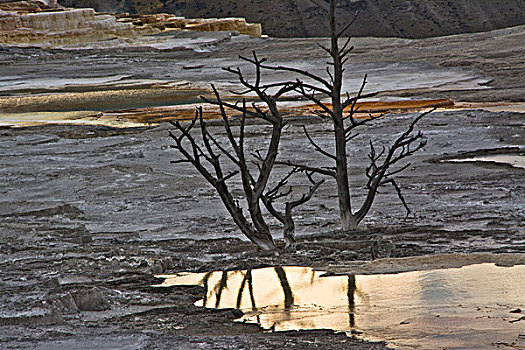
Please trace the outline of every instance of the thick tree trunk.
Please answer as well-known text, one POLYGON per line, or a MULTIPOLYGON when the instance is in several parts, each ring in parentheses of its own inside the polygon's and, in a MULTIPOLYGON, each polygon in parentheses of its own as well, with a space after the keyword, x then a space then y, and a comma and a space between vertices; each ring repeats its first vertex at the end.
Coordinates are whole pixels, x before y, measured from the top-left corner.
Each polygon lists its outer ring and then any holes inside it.
POLYGON ((337 31, 335 19, 335 1, 330 1, 330 8, 331 53, 333 61, 333 83, 331 97, 332 102, 333 120, 335 139, 336 165, 336 177, 341 224, 343 231, 353 230, 357 227, 352 213, 350 193, 348 178, 347 153, 346 145, 347 145, 343 116, 343 108, 341 104, 341 95, 343 75, 343 66, 339 52, 339 47, 337 31))
POLYGON ((255 227, 255 230, 265 236, 271 237, 270 231, 268 226, 265 221, 261 211, 259 200, 258 198, 249 198, 248 201, 249 210, 252 221, 255 227))
POLYGON ((229 193, 227 189, 221 188, 222 189, 216 188, 226 208, 243 234, 259 248, 266 251, 276 250, 277 249, 274 241, 266 225, 266 230, 258 230, 256 226, 255 229, 246 219, 242 213, 241 209, 237 205, 229 193))
POLYGON ((357 224, 352 213, 349 184, 348 180, 347 159, 345 135, 343 124, 341 119, 341 123, 334 123, 335 132, 336 154, 336 178, 338 197, 341 225, 343 231, 355 230, 357 225, 357 224))

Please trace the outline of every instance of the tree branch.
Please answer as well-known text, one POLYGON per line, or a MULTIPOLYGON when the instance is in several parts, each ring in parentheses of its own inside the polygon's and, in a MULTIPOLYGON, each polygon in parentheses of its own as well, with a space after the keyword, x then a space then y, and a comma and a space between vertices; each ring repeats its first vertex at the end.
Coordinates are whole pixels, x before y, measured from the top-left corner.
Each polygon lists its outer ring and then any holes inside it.
POLYGON ((240 58, 246 61, 256 65, 260 65, 260 68, 277 71, 287 71, 297 73, 303 76, 308 77, 320 83, 324 86, 329 90, 331 90, 331 86, 329 82, 322 78, 305 70, 300 69, 292 67, 282 66, 274 66, 264 65, 261 63, 251 59, 240 56, 240 58))
POLYGON ((334 168, 322 167, 313 167, 300 164, 287 160, 288 161, 277 161, 276 164, 280 165, 284 165, 293 167, 297 167, 299 170, 312 172, 313 173, 317 173, 322 175, 329 176, 335 178, 336 176, 335 170, 334 168))
POLYGON ((314 147, 318 152, 334 160, 336 160, 336 157, 328 152, 324 150, 312 139, 305 126, 303 124, 303 129, 306 136, 309 141, 314 147))

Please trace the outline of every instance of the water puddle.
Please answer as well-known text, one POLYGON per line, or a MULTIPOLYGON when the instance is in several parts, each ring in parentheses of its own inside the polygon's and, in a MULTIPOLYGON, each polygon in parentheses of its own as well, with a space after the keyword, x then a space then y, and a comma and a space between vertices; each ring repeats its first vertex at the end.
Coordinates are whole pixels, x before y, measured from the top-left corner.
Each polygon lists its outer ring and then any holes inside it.
POLYGON ((114 75, 110 76, 74 78, 51 77, 27 79, 27 77, 15 76, 5 76, 0 79, 2 86, 0 86, 0 93, 7 93, 11 94, 20 91, 42 90, 49 89, 57 89, 69 86, 88 86, 111 85, 121 84, 123 80, 128 80, 132 76, 126 75, 114 75))
POLYGON ((466 158, 462 158, 448 159, 445 161, 450 162, 488 162, 493 163, 506 164, 517 168, 521 168, 525 169, 525 155, 518 155, 502 154, 497 155, 485 155, 466 158))
POLYGON ((270 331, 317 329, 331 329, 356 335, 369 340, 383 340, 395 348, 435 349, 452 347, 491 348, 510 346, 517 348, 525 348, 525 266, 497 267, 493 264, 478 264, 460 268, 419 271, 394 274, 325 276, 323 272, 304 267, 280 267, 222 272, 190 273, 156 276, 165 279, 157 288, 178 285, 199 285, 205 287, 205 296, 195 305, 213 308, 239 308, 246 314, 237 321, 255 323, 270 331))
POLYGON ((145 125, 144 123, 135 122, 122 119, 123 118, 108 118, 102 113, 95 111, 71 111, 69 112, 40 112, 18 113, 0 113, 0 127, 21 127, 47 125, 58 125, 62 124, 67 125, 98 125, 122 128, 141 127, 145 125))

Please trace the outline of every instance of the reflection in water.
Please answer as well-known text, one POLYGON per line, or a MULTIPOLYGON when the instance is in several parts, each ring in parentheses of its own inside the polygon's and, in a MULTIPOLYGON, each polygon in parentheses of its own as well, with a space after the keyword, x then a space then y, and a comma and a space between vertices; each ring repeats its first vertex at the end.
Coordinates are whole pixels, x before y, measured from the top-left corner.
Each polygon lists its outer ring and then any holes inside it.
POLYGON ((348 305, 349 323, 349 327, 353 329, 356 326, 355 321, 355 317, 354 313, 355 307, 355 302, 356 284, 355 275, 350 275, 347 277, 348 279, 347 295, 348 301, 348 305))
POLYGON ((447 272, 443 273, 443 271, 438 270, 436 271, 429 271, 422 275, 419 283, 421 287, 420 296, 421 301, 428 305, 439 304, 443 301, 450 300, 454 297, 454 287, 449 284, 447 276, 447 272))
POLYGON ((499 342, 512 343, 525 347, 525 337, 520 337, 525 331, 525 321, 511 322, 519 318, 509 311, 520 308, 525 310, 525 294, 523 290, 525 278, 525 266, 517 266, 510 268, 500 268, 490 264, 480 264, 457 269, 422 271, 385 275, 373 275, 323 276, 323 272, 303 267, 277 267, 260 269, 196 274, 186 273, 158 276, 166 279, 159 287, 178 285, 202 285, 206 291, 203 299, 195 303, 200 306, 219 308, 237 308, 246 312, 240 321, 256 323, 269 330, 328 329, 347 331, 360 330, 365 339, 388 341, 391 345, 400 347, 435 348, 464 346, 471 347, 489 347, 499 342))

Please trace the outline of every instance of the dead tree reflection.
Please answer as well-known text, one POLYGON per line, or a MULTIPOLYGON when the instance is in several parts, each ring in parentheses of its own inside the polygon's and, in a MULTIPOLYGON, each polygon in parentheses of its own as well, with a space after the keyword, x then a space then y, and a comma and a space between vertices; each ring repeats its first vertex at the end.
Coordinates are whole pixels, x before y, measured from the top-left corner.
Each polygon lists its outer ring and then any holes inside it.
MULTIPOLYGON (((251 270, 248 270, 244 275, 243 279, 239 288, 238 294, 237 295, 236 308, 239 309, 241 308, 241 305, 243 293, 245 287, 249 276, 251 277, 251 270)), ((252 304, 254 304, 254 300, 252 298, 252 304)))
POLYGON ((216 286, 216 295, 217 295, 215 304, 215 308, 218 308, 221 300, 222 294, 225 288, 227 288, 228 274, 228 272, 224 271, 222 273, 222 277, 218 286, 216 286))
MULTIPOLYGON (((247 271, 248 281, 249 293, 252 306, 252 310, 256 310, 257 309, 256 305, 255 300, 253 285, 252 271, 250 270, 247 271)), ((261 320, 259 315, 258 314, 256 318, 258 324, 261 324, 261 320)))
POLYGON ((273 268, 236 271, 210 273, 204 275, 201 282, 205 289, 205 294, 202 305, 206 307, 225 308, 235 308, 251 312, 249 317, 263 327, 272 330, 280 330, 285 325, 301 329, 315 328, 327 321, 333 323, 337 319, 337 324, 342 325, 349 329, 356 329, 357 325, 356 316, 357 299, 366 303, 367 296, 362 293, 357 286, 355 275, 322 277, 319 273, 309 268, 291 267, 272 267, 273 268), (268 314, 263 310, 274 310, 268 314))
MULTIPOLYGON (((203 306, 209 306, 211 297, 215 297, 214 308, 220 308, 224 291, 228 288, 228 281, 232 276, 232 274, 241 274, 243 275, 237 294, 235 306, 237 308, 242 308, 242 301, 247 285, 252 310, 256 310, 257 308, 254 290, 254 285, 252 270, 245 270, 247 271, 232 272, 222 271, 219 283, 211 287, 209 281, 212 273, 207 273, 202 280, 201 284, 205 287, 205 293, 203 301, 203 306)), ((285 309, 289 309, 293 307, 294 303, 294 297, 291 286, 288 280, 285 270, 281 267, 275 267, 274 270, 280 283, 284 297, 284 301, 283 305, 285 309)))
POLYGON ((247 270, 244 274, 243 280, 242 281, 237 295, 236 308, 239 309, 241 308, 242 298, 243 294, 246 284, 248 284, 248 289, 251 303, 252 307, 252 310, 256 310, 257 306, 256 305, 254 293, 253 284, 252 270, 247 270))
POLYGON ((287 310, 291 308, 294 304, 294 297, 284 269, 281 267, 275 267, 274 269, 279 279, 284 295, 284 306, 287 310))
POLYGON ((355 319, 355 304, 356 284, 356 280, 355 275, 349 275, 348 278, 347 288, 348 306, 349 321, 349 325, 351 329, 355 328, 356 324, 355 319))
POLYGON ((205 274, 201 283, 201 284, 205 289, 205 291, 203 301, 203 305, 206 306, 208 302, 208 282, 213 272, 209 272, 205 274))

